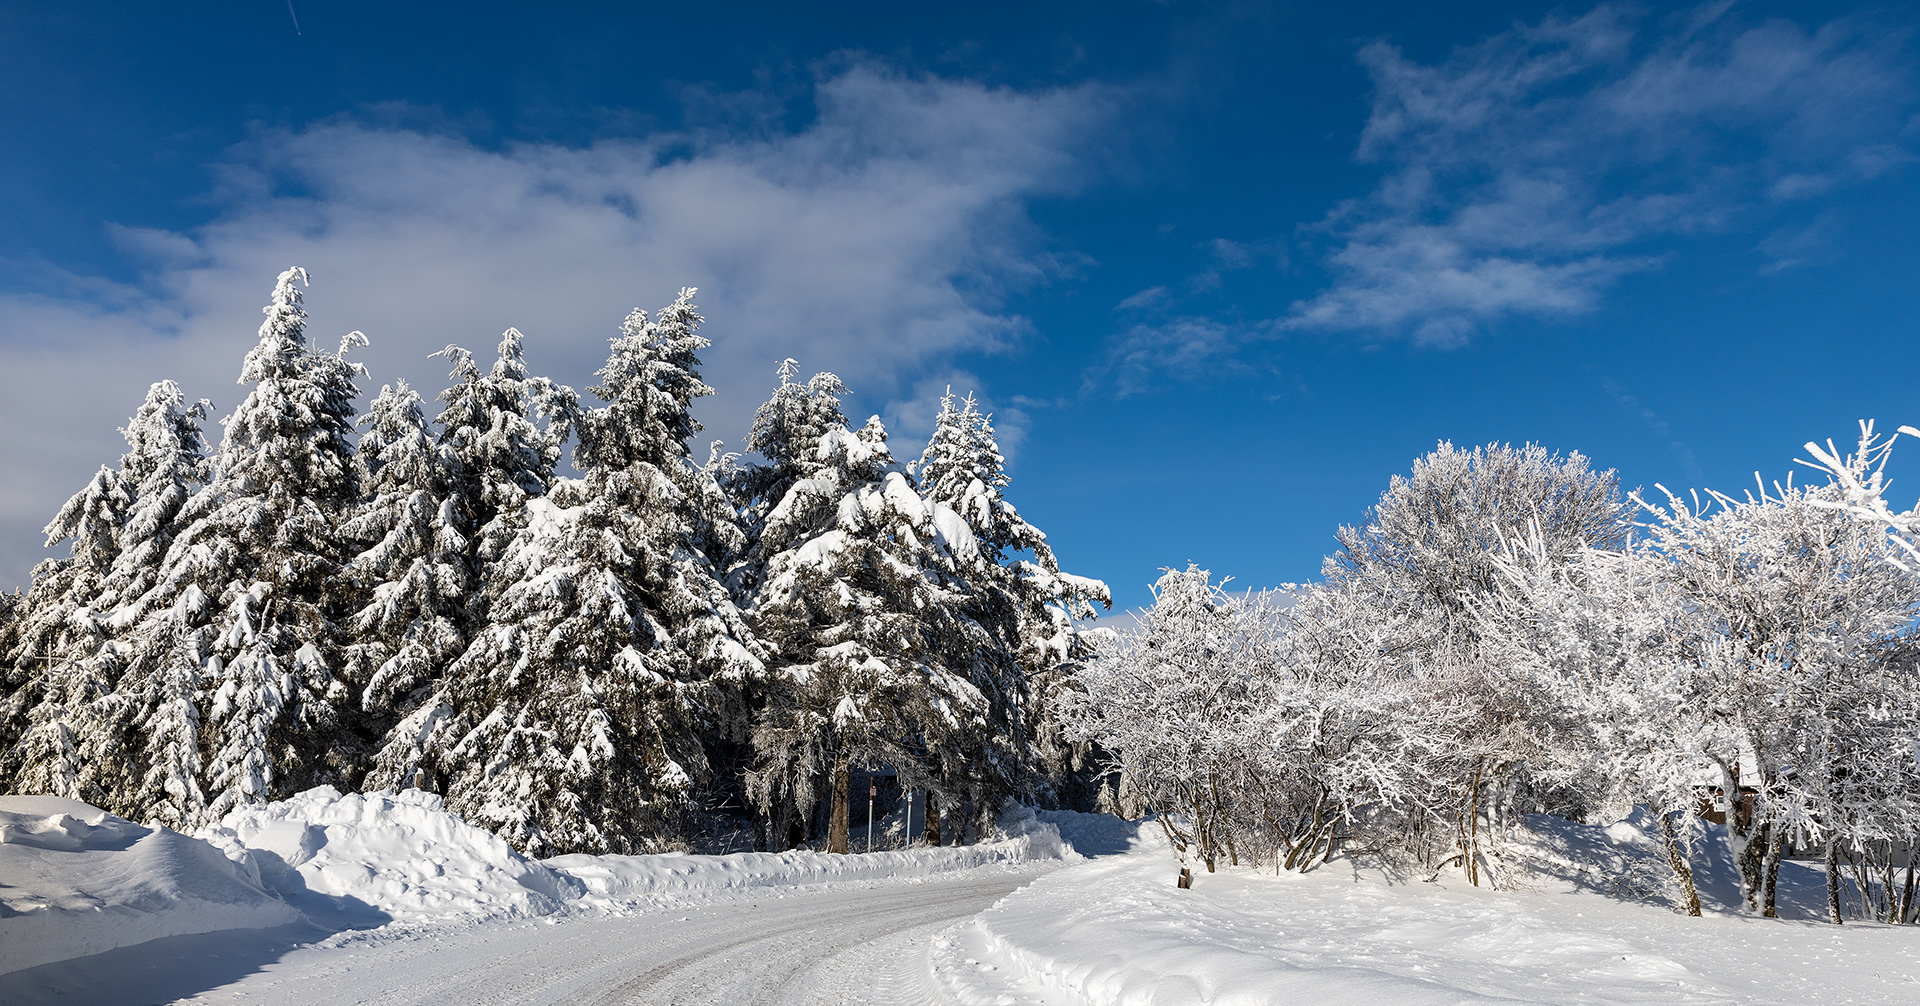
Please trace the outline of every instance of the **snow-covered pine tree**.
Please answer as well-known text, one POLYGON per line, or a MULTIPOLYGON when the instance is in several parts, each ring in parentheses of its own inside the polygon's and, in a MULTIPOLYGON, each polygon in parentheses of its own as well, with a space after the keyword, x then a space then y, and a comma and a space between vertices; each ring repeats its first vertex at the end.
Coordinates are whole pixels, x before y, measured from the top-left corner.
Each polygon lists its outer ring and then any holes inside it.
POLYGON ((439 443, 448 454, 452 481, 452 519, 470 542, 475 576, 480 566, 499 554, 525 522, 525 503, 547 492, 577 416, 577 396, 574 390, 544 377, 530 377, 524 356, 524 335, 511 327, 503 333, 492 368, 482 373, 467 350, 451 344, 440 353, 450 359, 456 384, 442 393, 443 409, 436 421, 440 428, 439 443))
POLYGON ((8 792, 43 793, 80 799, 83 764, 80 749, 95 702, 112 687, 112 654, 102 652, 107 642, 105 621, 97 607, 101 586, 119 552, 119 536, 132 500, 120 472, 105 465, 63 505, 45 531, 49 549, 72 538, 71 556, 43 561, 33 570, 34 584, 26 596, 15 629, 14 686, 0 713, 12 741, 0 755, 0 778, 8 792))
POLYGON ((16 792, 56 792, 122 808, 131 788, 125 752, 140 747, 130 730, 123 646, 115 641, 138 609, 116 603, 144 592, 175 532, 175 520, 187 497, 206 478, 205 448, 198 425, 209 407, 205 401, 188 404, 173 381, 156 382, 122 433, 130 447, 116 470, 103 467, 87 487, 70 500, 48 527, 49 545, 73 537, 73 557, 41 564, 39 582, 14 633, 20 658, 11 669, 17 682, 0 708, 0 718, 27 720, 27 731, 12 730, 0 757, 0 774, 16 792))
MULTIPOLYGON (((1095 614, 1094 604, 1110 608, 1111 593, 1103 582, 1062 572, 1044 532, 1026 521, 1003 495, 1010 482, 989 414, 982 413, 971 395, 957 400, 950 387, 943 397, 933 433, 919 461, 911 466, 927 499, 950 508, 964 518, 981 546, 981 563, 960 573, 974 578, 975 617, 1009 642, 1018 660, 1019 680, 982 685, 1008 694, 1024 710, 1025 720, 1007 725, 1021 737, 1016 747, 1042 776, 1033 783, 1040 799, 1059 799, 1061 789, 1084 790, 1086 770, 1094 766, 1087 747, 1065 742, 1051 702, 1065 665, 1090 653, 1079 640, 1077 624, 1095 614)), ((1084 803, 1087 793, 1075 793, 1084 803)))
POLYGON ((121 478, 133 497, 120 531, 119 554, 102 586, 103 603, 115 605, 112 628, 123 629, 142 614, 136 603, 153 585, 169 548, 180 530, 179 519, 189 497, 209 480, 211 467, 201 425, 213 407, 206 399, 189 402, 175 382, 166 379, 152 385, 144 402, 123 432, 131 450, 121 459, 121 478))
MULTIPOLYGON (((254 387, 228 419, 212 482, 188 501, 153 587, 136 603, 145 614, 128 632, 129 662, 152 669, 158 680, 151 694, 176 697, 192 686, 213 697, 200 722, 209 754, 196 785, 174 777, 162 787, 167 792, 210 794, 206 807, 172 807, 185 820, 216 817, 236 805, 267 800, 323 782, 353 787, 364 767, 366 743, 350 683, 341 677, 340 635, 336 625, 348 587, 340 575, 343 550, 335 529, 357 497, 352 441, 354 378, 365 372, 344 354, 366 340, 357 331, 344 338, 338 354, 318 354, 308 347, 300 286, 307 277, 297 266, 279 275, 256 345, 243 360, 240 382, 254 387)), ((186 729, 191 719, 176 705, 141 717, 186 729)), ((166 741, 162 753, 176 768, 191 761, 175 740, 166 741)))
POLYGON ((342 536, 362 548, 349 564, 349 571, 361 579, 369 600, 349 621, 348 677, 366 681, 361 706, 370 713, 391 712, 419 687, 433 680, 463 648, 465 635, 462 617, 472 585, 467 536, 450 503, 452 493, 449 458, 432 441, 418 395, 403 381, 383 388, 361 421, 368 427, 357 448, 364 501, 341 529, 342 536))
POLYGON ((490 620, 450 669, 441 693, 400 729, 413 729, 427 762, 444 778, 448 805, 532 853, 639 851, 677 845, 683 833, 691 784, 704 769, 695 723, 713 681, 753 676, 761 667, 741 618, 696 546, 685 484, 704 475, 688 461, 686 439, 699 428, 685 412, 692 399, 710 391, 697 377, 697 351, 705 346, 689 290, 652 322, 638 310, 628 318, 593 391, 606 405, 581 416, 581 444, 575 458, 585 477, 560 481, 548 496, 528 502, 526 523, 486 572, 490 620))
MULTIPOLYGON (((411 540, 424 551, 408 565, 409 577, 390 589, 395 603, 436 611, 440 646, 414 651, 420 659, 394 665, 392 675, 373 676, 362 705, 398 716, 364 780, 369 788, 402 788, 412 785, 436 786, 434 760, 425 756, 451 709, 444 683, 445 668, 464 650, 466 640, 488 622, 486 579, 488 563, 498 559, 528 522, 528 502, 546 494, 576 414, 577 397, 572 389, 527 373, 521 332, 510 327, 503 334, 494 366, 483 372, 465 349, 452 344, 439 353, 451 360, 454 384, 440 395, 443 404, 431 469, 423 458, 412 465, 438 480, 426 491, 433 513, 411 540), (458 632, 458 642, 443 633, 450 627, 458 632)), ((395 429, 407 430, 414 420, 407 416, 395 429)), ((427 516, 422 506, 413 511, 416 520, 427 516)), ((362 457, 372 449, 363 439, 362 457)))
POLYGON ((853 765, 892 767, 907 786, 924 786, 973 801, 978 812, 988 815, 1013 788, 1010 772, 1018 764, 1010 697, 1000 686, 1014 676, 1009 644, 976 619, 965 570, 983 561, 970 529, 950 508, 924 500, 892 458, 877 416, 858 432, 848 430, 840 411, 841 383, 831 374, 819 374, 804 386, 792 383, 791 361, 781 367, 781 385, 758 415, 748 447, 768 459, 741 478, 758 519, 757 540, 739 582, 752 584, 750 616, 758 633, 775 651, 774 671, 758 712, 754 738, 758 764, 749 788, 776 842, 787 840, 796 813, 806 819, 830 788, 829 849, 847 851, 847 776, 853 765))

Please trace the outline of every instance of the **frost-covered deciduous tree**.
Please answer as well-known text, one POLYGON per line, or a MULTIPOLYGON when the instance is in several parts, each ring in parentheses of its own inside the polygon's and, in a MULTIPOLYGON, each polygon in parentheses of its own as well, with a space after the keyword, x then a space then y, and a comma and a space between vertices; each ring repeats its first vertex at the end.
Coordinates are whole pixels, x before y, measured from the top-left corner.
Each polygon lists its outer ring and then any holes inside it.
POLYGON ((1138 629, 1078 669, 1079 689, 1071 694, 1066 711, 1071 736, 1096 742, 1114 755, 1126 786, 1145 808, 1160 812, 1159 820, 1183 859, 1191 853, 1211 871, 1222 856, 1238 857, 1232 824, 1235 803, 1248 787, 1249 729, 1266 701, 1273 678, 1273 622, 1257 598, 1233 598, 1212 582, 1209 572, 1191 564, 1184 570, 1167 570, 1154 586, 1155 604, 1140 613, 1138 629))
POLYGON ((1715 494, 1706 506, 1670 495, 1664 505, 1648 505, 1647 537, 1626 552, 1591 550, 1571 563, 1552 562, 1537 536, 1500 559, 1509 585, 1487 610, 1486 636, 1531 690, 1535 720, 1549 727, 1550 746, 1564 763, 1593 769, 1610 791, 1612 810, 1643 802, 1660 815, 1670 857, 1690 911, 1699 914, 1682 840, 1697 835, 1705 794, 1715 793, 1727 819, 1724 833, 1749 911, 1774 914, 1774 880, 1785 843, 1858 849, 1910 835, 1916 826, 1912 745, 1920 715, 1907 637, 1920 597, 1920 583, 1892 563, 1881 535, 1835 508, 1839 487, 1773 487, 1741 501, 1715 494))
POLYGON ((1710 515, 1671 495, 1649 523, 1649 545, 1667 561, 1657 569, 1686 626, 1680 640, 1694 678, 1695 708, 1703 714, 1693 743, 1728 802, 1728 836, 1748 909, 1773 914, 1773 883, 1783 842, 1797 840, 1811 844, 1840 833, 1850 841, 1863 832, 1884 837, 1890 813, 1912 828, 1911 802, 1890 791, 1868 806, 1845 807, 1835 787, 1856 786, 1871 764, 1858 758, 1860 751, 1909 744, 1914 690, 1863 696, 1858 689, 1886 668, 1881 659, 1920 611, 1920 582, 1890 562, 1885 537, 1828 505, 1838 493, 1787 486, 1737 502, 1721 495, 1710 515), (1874 730, 1876 716, 1894 729, 1874 730), (1844 751, 1853 754, 1835 765, 1834 755, 1844 751), (1851 715, 1862 700, 1868 715, 1851 715))
POLYGON ((1526 809, 1580 815, 1585 794, 1549 774, 1523 698, 1505 679, 1505 670, 1482 653, 1473 608, 1498 584, 1495 556, 1505 543, 1533 533, 1552 562, 1563 563, 1584 549, 1613 547, 1629 539, 1631 505, 1621 496, 1613 471, 1594 471, 1578 452, 1563 457, 1531 444, 1519 448, 1495 444, 1464 451, 1446 442, 1416 462, 1410 476, 1396 476, 1361 525, 1339 529, 1340 550, 1323 566, 1326 579, 1366 597, 1369 609, 1400 623, 1396 635, 1403 657, 1430 672, 1450 676, 1452 695, 1478 703, 1477 723, 1464 734, 1477 756, 1461 757, 1448 807, 1431 810, 1454 820, 1471 879, 1478 880, 1477 863, 1490 851, 1479 839, 1483 828, 1514 820, 1526 809))

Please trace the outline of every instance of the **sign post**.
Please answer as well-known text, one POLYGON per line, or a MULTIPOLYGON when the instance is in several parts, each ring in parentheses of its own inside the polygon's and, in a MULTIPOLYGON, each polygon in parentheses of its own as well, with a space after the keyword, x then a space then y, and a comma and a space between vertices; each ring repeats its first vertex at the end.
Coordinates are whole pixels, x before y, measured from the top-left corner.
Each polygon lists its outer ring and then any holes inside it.
POLYGON ((873 827, 874 802, 877 795, 877 781, 870 776, 869 795, 869 814, 867 830, 868 846, 868 852, 872 853, 874 844, 873 827))

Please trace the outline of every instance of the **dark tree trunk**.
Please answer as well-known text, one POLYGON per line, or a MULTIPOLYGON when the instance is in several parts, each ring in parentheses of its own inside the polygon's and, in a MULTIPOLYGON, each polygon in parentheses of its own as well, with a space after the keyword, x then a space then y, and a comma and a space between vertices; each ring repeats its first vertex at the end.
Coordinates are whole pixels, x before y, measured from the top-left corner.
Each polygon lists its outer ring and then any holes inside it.
POLYGON ((941 818, 937 795, 929 788, 926 797, 926 803, 924 815, 924 833, 927 844, 936 847, 942 845, 941 818))
POLYGON ((1766 918, 1777 918, 1776 888, 1784 838, 1784 830, 1769 825, 1767 832, 1763 868, 1763 913, 1766 918))
POLYGON ((845 854, 849 852, 849 802, 850 768, 845 760, 840 760, 834 768, 832 811, 828 835, 830 853, 845 854))
POLYGON ((1840 889, 1838 867, 1838 836, 1829 837, 1826 850, 1825 861, 1827 903, 1830 920, 1835 925, 1843 924, 1840 900, 1840 889))
POLYGON ((1681 884, 1683 909, 1688 916, 1700 917, 1702 913, 1700 902, 1691 867, 1684 850, 1679 844, 1672 820, 1672 815, 1663 813, 1661 817, 1662 835, 1669 864, 1681 884))

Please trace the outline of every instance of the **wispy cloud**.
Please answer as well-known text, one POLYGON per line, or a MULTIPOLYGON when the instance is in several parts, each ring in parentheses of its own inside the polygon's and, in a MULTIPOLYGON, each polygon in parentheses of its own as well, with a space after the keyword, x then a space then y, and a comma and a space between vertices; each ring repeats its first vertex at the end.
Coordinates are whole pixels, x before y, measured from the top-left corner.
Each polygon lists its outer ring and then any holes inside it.
POLYGON ((1295 305, 1284 323, 1295 327, 1378 331, 1438 344, 1458 343, 1489 324, 1514 315, 1563 316, 1590 311, 1623 275, 1657 266, 1670 247, 1659 239, 1737 227, 1766 217, 1771 204, 1808 198, 1873 177, 1911 158, 1905 146, 1914 97, 1899 38, 1845 18, 1809 31, 1783 20, 1743 26, 1723 3, 1651 25, 1626 8, 1604 5, 1583 16, 1521 25, 1427 66, 1384 41, 1362 48, 1359 58, 1376 83, 1373 109, 1358 146, 1359 157, 1386 169, 1374 193, 1335 208, 1314 230, 1330 239, 1331 286, 1295 305))
POLYGON ((961 353, 1017 344, 1028 324, 1003 308, 1005 295, 1062 270, 1024 210, 1028 199, 1081 185, 1083 154, 1112 112, 1114 93, 1096 86, 1023 92, 939 79, 902 77, 861 64, 817 84, 817 119, 799 132, 753 129, 650 136, 577 147, 525 144, 491 152, 455 137, 341 120, 259 136, 224 164, 212 222, 186 233, 118 229, 119 245, 145 269, 135 285, 57 275, 37 293, 0 296, 0 419, 11 432, 0 444, 0 583, 21 579, 38 553, 36 530, 95 466, 120 454, 116 433, 150 381, 165 377, 229 410, 242 392, 232 384, 276 271, 296 262, 312 270, 311 333, 323 346, 351 328, 368 332, 374 385, 402 376, 422 388, 439 388, 445 366, 426 355, 453 341, 486 353, 509 324, 526 331, 532 365, 560 379, 584 385, 628 309, 665 304, 683 284, 698 286, 714 343, 705 364, 719 395, 702 410, 712 436, 737 440, 784 356, 839 373, 870 403, 919 394, 914 384, 961 353))
POLYGON ((1612 378, 1603 376, 1601 386, 1623 410, 1640 422, 1656 437, 1663 441, 1681 464, 1687 475, 1696 484, 1704 483, 1705 475, 1691 446, 1674 431, 1670 423, 1612 378))

